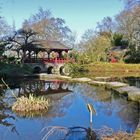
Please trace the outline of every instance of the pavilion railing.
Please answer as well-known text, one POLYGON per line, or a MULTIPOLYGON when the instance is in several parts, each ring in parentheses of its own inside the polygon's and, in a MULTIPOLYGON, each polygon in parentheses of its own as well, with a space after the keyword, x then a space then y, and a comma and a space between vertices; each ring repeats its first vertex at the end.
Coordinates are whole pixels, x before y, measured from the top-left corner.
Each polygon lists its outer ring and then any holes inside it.
POLYGON ((70 59, 66 58, 67 59, 59 58, 36 58, 38 59, 34 58, 29 58, 31 59, 27 59, 23 62, 26 63, 43 63, 44 64, 49 63, 58 64, 62 63, 75 62, 75 60, 74 59, 70 59))

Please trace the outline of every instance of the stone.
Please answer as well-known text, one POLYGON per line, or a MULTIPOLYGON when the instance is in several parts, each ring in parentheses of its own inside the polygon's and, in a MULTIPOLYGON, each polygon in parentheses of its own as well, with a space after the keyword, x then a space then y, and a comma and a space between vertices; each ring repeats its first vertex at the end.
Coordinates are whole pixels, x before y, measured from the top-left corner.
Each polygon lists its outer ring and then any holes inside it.
POLYGON ((133 101, 140 101, 140 88, 139 91, 135 90, 137 91, 132 91, 128 92, 128 99, 132 100, 133 101))
POLYGON ((86 77, 81 77, 83 78, 73 78, 72 81, 87 82, 93 81, 91 79, 86 77))
POLYGON ((111 79, 111 77, 95 77, 95 80, 100 81, 107 81, 111 79))
POLYGON ((89 84, 100 86, 108 84, 107 83, 107 82, 95 81, 90 81, 89 84))
POLYGON ((71 79, 73 78, 69 76, 63 76, 59 75, 58 78, 71 79))
POLYGON ((107 82, 107 86, 111 88, 113 88, 124 87, 128 86, 128 84, 119 82, 107 82))
POLYGON ((121 94, 127 94, 128 95, 128 99, 134 101, 140 101, 140 88, 139 88, 132 86, 125 86, 127 87, 116 88, 115 91, 119 92, 121 94))
POLYGON ((124 87, 116 88, 115 91, 120 92, 118 93, 123 94, 127 93, 128 95, 128 92, 131 92, 140 90, 140 89, 133 86, 126 86, 124 87))

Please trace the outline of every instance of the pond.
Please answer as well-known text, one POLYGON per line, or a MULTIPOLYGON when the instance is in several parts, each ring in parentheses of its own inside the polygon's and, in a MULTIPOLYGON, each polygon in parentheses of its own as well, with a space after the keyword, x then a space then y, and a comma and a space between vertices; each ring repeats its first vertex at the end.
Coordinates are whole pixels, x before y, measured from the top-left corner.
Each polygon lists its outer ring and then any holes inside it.
MULTIPOLYGON (((128 101, 126 97, 121 97, 111 91, 108 91, 103 88, 88 85, 88 84, 73 83, 69 83, 61 81, 56 80, 52 81, 24 80, 26 81, 16 81, 9 84, 11 89, 9 90, 5 88, 0 89, 0 130, 0 140, 42 140, 47 132, 47 127, 52 126, 74 127, 78 126, 87 128, 90 126, 89 119, 89 112, 86 105, 88 103, 92 104, 96 110, 97 114, 93 116, 93 122, 92 127, 97 130, 101 129, 105 126, 113 129, 114 132, 120 130, 130 132, 134 132, 138 123, 139 119, 139 104, 137 103, 128 101), (54 102, 47 112, 23 114, 17 114, 13 112, 10 107, 15 100, 11 93, 12 90, 18 97, 24 95, 28 96, 30 92, 37 96, 42 96, 49 99, 54 102)), ((86 140, 86 137, 84 133, 79 133, 69 135, 64 139, 68 140, 86 140)), ((54 140, 64 136, 62 136, 63 131, 56 135, 52 135, 48 140, 54 140)))
POLYGON ((122 81, 129 84, 131 86, 135 86, 139 88, 140 88, 140 77, 126 77, 121 79, 124 79, 122 81))

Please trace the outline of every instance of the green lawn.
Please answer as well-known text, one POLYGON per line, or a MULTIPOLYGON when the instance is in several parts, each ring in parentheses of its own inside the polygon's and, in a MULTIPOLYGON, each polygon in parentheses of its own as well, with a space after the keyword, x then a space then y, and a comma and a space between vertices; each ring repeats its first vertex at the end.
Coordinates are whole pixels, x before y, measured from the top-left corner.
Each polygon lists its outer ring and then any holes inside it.
POLYGON ((85 73, 86 76, 91 78, 98 77, 125 77, 129 76, 140 77, 140 64, 132 64, 116 63, 91 63, 93 64, 88 64, 84 65, 84 69, 85 68, 89 71, 85 73))

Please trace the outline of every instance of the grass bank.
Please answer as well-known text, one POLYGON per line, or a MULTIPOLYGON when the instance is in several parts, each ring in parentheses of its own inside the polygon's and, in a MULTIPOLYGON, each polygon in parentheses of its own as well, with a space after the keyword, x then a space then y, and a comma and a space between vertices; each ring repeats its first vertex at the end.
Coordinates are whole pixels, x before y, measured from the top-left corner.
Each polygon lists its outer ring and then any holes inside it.
POLYGON ((99 62, 101 63, 96 63, 86 64, 82 65, 86 70, 87 71, 81 74, 83 77, 83 75, 90 78, 99 77, 122 77, 126 76, 125 77, 129 76, 140 77, 140 64, 132 64, 116 63, 103 63, 99 62))

